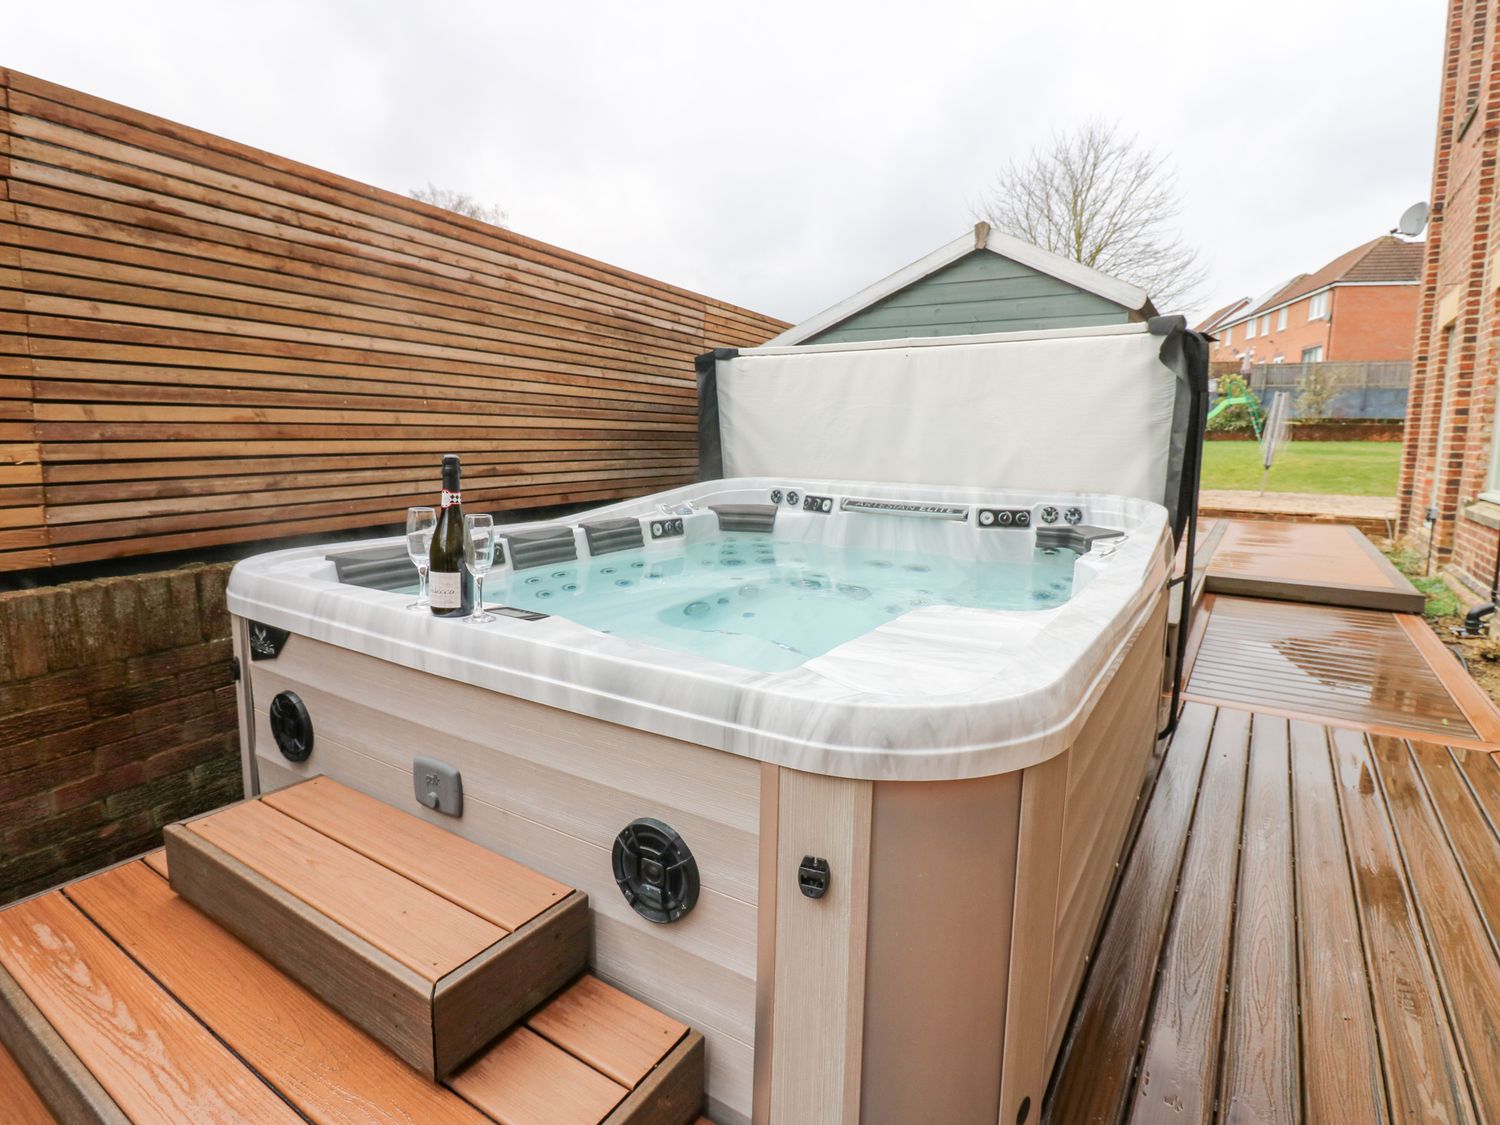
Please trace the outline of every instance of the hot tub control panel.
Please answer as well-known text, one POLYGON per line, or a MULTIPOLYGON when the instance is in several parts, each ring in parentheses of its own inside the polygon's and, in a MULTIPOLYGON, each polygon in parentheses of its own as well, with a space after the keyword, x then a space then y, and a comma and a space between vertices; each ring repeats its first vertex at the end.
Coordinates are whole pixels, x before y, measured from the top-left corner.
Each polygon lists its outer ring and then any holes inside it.
POLYGON ((834 509, 834 501, 832 497, 824 496, 809 495, 803 497, 802 508, 805 511, 823 514, 831 514, 834 509))
POLYGON ((653 519, 650 524, 650 533, 653 540, 674 537, 681 537, 684 533, 684 520, 680 518, 668 518, 664 519, 653 519))
POLYGON ((1031 525, 1032 515, 1029 509, 1002 509, 980 508, 977 515, 978 526, 984 528, 1026 529, 1031 525))

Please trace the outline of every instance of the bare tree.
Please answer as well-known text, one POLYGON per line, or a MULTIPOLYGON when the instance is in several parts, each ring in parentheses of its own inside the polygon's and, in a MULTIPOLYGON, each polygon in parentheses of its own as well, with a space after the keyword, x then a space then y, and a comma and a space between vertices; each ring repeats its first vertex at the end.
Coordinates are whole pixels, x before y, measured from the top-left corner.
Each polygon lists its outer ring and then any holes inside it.
POLYGON ((1145 289, 1159 311, 1192 306, 1207 275, 1196 249, 1185 243, 1175 226, 1181 207, 1175 174, 1166 159, 1106 121, 1092 120, 1073 132, 1055 134, 1050 145, 1033 149, 1024 160, 1013 160, 999 175, 994 186, 974 210, 994 228, 1145 289))
POLYGON ((508 227, 508 216, 505 210, 494 204, 483 203, 467 193, 448 188, 439 187, 429 181, 426 187, 411 190, 407 193, 411 198, 503 228, 508 227))

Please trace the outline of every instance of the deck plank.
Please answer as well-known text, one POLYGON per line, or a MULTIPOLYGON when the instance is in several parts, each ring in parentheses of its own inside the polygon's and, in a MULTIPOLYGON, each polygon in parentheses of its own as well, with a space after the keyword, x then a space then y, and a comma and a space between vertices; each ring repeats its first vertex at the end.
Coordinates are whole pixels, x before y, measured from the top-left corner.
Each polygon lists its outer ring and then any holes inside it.
POLYGON ((1209 562, 1207 587, 1211 592, 1337 606, 1420 613, 1425 602, 1422 594, 1381 554, 1361 531, 1351 525, 1277 521, 1221 520, 1225 530, 1209 562))
POLYGON ((193 1123, 217 1120, 298 1123, 301 1118, 172 999, 61 894, 54 892, 15 905, 0 913, 0 962, 121 1109, 135 1121, 193 1123))
POLYGON ((180 898, 145 864, 129 864, 70 885, 63 892, 153 977, 315 1123, 346 1121, 481 1123, 485 1117, 444 1088, 425 1079, 180 898))
POLYGON ((263 796, 263 802, 374 861, 508 931, 514 931, 572 892, 568 887, 470 841, 322 776, 263 796))
POLYGON ((525 1027, 515 1029, 447 1083, 462 1096, 504 1125, 597 1125, 628 1095, 627 1089, 525 1027))
POLYGON ((1197 704, 1187 704, 1126 863, 1113 909, 1106 921, 1082 993, 1073 1025, 1065 1038, 1047 1105, 1047 1119, 1059 1125, 1118 1121, 1130 1096, 1137 1043, 1147 1018, 1158 955, 1166 929, 1196 793, 1207 756, 1215 709, 1197 704))
POLYGON ((1358 916, 1330 760, 1327 727, 1296 720, 1290 724, 1294 838, 1299 951, 1298 968, 1303 1050, 1303 1102, 1308 1122, 1368 1122, 1377 1125, 1390 1121, 1358 916))
POLYGON ((1195 698, 1305 714, 1328 720, 1379 726, 1423 737, 1478 739, 1478 732, 1425 651, 1391 613, 1218 597, 1214 602, 1185 692, 1195 698))
POLYGON ((1400 1120, 1463 1123, 1475 1120, 1450 1028, 1420 931, 1365 734, 1336 728, 1330 734, 1339 801, 1360 910, 1386 1079, 1394 1116, 1400 1120))
POLYGON ((9 1125, 54 1125, 56 1120, 28 1081, 13 1056, 0 1043, 0 1107, 4 1112, 3 1120, 9 1125))
POLYGON ((1482 781, 1484 772, 1492 773, 1500 790, 1500 772, 1489 768, 1488 753, 1414 743, 1413 758, 1464 874, 1466 882, 1494 950, 1500 955, 1500 879, 1495 878, 1500 869, 1500 824, 1492 820, 1468 783, 1471 765, 1482 781))
POLYGON ((688 1031, 687 1026, 616 989, 592 975, 586 975, 528 1018, 526 1026, 627 1088, 635 1088, 688 1031))
POLYGON ((1278 716, 1256 715, 1253 720, 1232 960, 1233 972, 1228 1002, 1219 1097, 1224 1122, 1269 1125, 1297 1122, 1300 1111, 1299 1029, 1296 1008, 1288 999, 1296 995, 1296 936, 1292 860, 1292 831, 1288 724, 1278 716))
POLYGON ((401 876, 369 861, 353 851, 259 801, 249 801, 188 823, 187 828, 432 983, 505 937, 502 929, 401 876))
POLYGON ((1375 736, 1370 743, 1425 936, 1452 1023, 1455 1041, 1481 1121, 1500 1120, 1500 964, 1449 840, 1417 778, 1406 742, 1375 736))
POLYGON ((1190 836, 1180 874, 1181 889, 1161 961, 1160 977, 1130 1119, 1134 1122, 1208 1122, 1214 1110, 1221 1027, 1231 939, 1231 923, 1250 731, 1247 712, 1220 712, 1213 731, 1194 819, 1198 827, 1190 836))

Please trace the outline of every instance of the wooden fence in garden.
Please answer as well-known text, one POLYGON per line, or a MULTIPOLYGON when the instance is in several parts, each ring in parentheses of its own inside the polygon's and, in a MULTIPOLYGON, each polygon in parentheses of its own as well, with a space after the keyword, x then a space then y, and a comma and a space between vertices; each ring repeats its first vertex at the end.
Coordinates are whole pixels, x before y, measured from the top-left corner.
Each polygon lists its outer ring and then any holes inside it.
POLYGON ((612 499, 690 482, 697 467, 693 356, 712 347, 759 344, 785 327, 781 322, 369 186, 24 75, 0 69, 0 572, 393 523, 407 505, 432 499, 443 452, 464 455, 466 502, 488 511, 612 499))

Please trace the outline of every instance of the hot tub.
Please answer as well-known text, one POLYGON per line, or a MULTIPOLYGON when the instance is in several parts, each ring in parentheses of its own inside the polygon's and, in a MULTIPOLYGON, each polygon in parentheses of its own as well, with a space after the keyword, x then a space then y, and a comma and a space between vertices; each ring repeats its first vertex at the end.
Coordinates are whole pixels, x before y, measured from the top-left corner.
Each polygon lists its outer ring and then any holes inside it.
POLYGON ((596 510, 566 521, 506 526, 505 559, 486 579, 486 602, 503 615, 483 626, 408 611, 415 580, 400 540, 269 553, 238 564, 228 587, 242 661, 242 728, 247 788, 263 792, 321 772, 430 819, 588 892, 596 915, 594 961, 599 974, 700 1029, 708 1039, 710 1111, 721 1121, 868 1120, 1013 1121, 1039 1104, 1154 743, 1161 688, 1170 535, 1162 506, 1115 496, 760 478, 712 481, 596 510), (462 815, 427 811, 412 795, 415 757, 447 763, 462 776, 462 815), (271 706, 294 693, 311 723, 311 748, 272 732, 271 706), (665 872, 638 863, 626 843, 668 848, 665 872))

